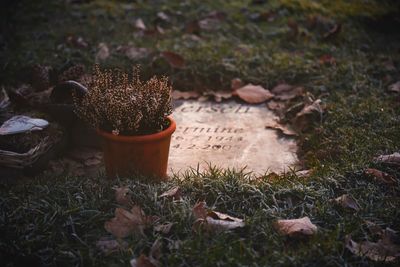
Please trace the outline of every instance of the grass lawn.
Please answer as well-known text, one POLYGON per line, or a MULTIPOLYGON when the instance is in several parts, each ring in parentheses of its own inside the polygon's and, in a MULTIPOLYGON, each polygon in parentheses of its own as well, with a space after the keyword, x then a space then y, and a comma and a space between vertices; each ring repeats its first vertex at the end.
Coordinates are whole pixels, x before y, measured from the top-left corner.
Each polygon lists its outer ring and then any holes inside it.
POLYGON ((108 47, 110 54, 101 65, 127 68, 134 64, 141 64, 145 75, 166 74, 171 77, 176 89, 201 91, 229 89, 233 77, 269 88, 283 81, 302 86, 316 98, 321 99, 326 109, 321 121, 313 122, 310 130, 301 134, 299 155, 305 168, 313 171, 310 177, 302 178, 293 173, 282 174, 279 178, 266 175, 253 180, 246 170, 222 170, 212 167, 204 173, 193 170, 162 184, 145 183, 146 177, 129 177, 111 182, 104 178, 50 177, 41 176, 18 182, 0 181, 0 261, 7 266, 42 266, 48 265, 71 266, 129 266, 129 261, 143 253, 147 255, 156 239, 162 242, 160 263, 164 266, 398 266, 399 258, 391 263, 371 260, 366 256, 357 256, 345 248, 346 235, 357 241, 367 240, 375 242, 380 238, 368 228, 368 222, 400 232, 400 167, 374 162, 374 157, 400 151, 400 94, 388 91, 389 86, 400 80, 400 7, 398 1, 327 1, 293 0, 245 1, 104 1, 6 1, 1 18, 2 34, 0 40, 1 82, 6 88, 16 86, 23 78, 25 67, 32 64, 48 65, 58 70, 80 63, 88 67, 94 63, 101 42, 108 47), (124 250, 105 254, 95 247, 100 238, 112 236, 104 230, 104 222, 112 218, 117 204, 114 197, 114 188, 129 185, 133 200, 149 215, 157 215, 162 223, 175 223, 168 234, 160 234, 150 227, 141 235, 133 235, 124 239, 128 245, 124 250), (191 229, 194 221, 192 207, 202 199, 211 208, 245 220, 246 227, 218 234, 196 233, 191 229), (272 226, 277 219, 292 219, 307 216, 318 228, 317 234, 301 240, 280 235, 272 226), (330 201, 343 194, 353 195, 360 207, 359 212, 346 209, 330 201), (158 55, 162 51, 172 51, 184 57, 185 68, 173 68, 158 55), (364 173, 367 168, 376 168, 391 175, 395 182, 388 185, 364 173), (180 186, 184 198, 180 201, 169 201, 158 196, 173 186, 180 186), (148 48, 145 56, 128 58, 125 53, 127 47, 148 48), (139 17, 143 21, 147 31, 135 29, 139 17), (200 28, 192 26, 195 20, 201 21, 200 28), (85 45, 75 40, 83 38, 85 45))

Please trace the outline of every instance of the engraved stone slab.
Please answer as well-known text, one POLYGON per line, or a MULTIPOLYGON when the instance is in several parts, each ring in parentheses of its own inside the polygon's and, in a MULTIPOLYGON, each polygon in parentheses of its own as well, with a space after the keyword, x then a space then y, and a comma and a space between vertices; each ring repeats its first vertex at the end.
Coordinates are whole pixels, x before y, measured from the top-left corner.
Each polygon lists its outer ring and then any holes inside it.
POLYGON ((247 171, 252 171, 257 174, 262 174, 268 171, 281 172, 287 170, 297 162, 296 150, 297 146, 294 139, 279 136, 277 131, 264 128, 268 122, 277 119, 273 112, 267 109, 266 104, 256 105, 250 105, 230 101, 221 103, 192 101, 177 101, 172 115, 177 124, 177 128, 172 137, 169 161, 169 173, 178 173, 199 166, 201 170, 207 169, 207 164, 224 168, 230 168, 241 169, 245 166, 247 171))

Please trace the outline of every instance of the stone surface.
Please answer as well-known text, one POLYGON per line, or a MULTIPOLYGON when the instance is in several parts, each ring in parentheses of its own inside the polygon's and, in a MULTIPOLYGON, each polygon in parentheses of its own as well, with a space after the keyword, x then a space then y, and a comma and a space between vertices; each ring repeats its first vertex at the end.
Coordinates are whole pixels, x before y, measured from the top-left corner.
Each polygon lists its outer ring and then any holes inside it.
POLYGON ((261 174, 267 171, 281 172, 287 170, 297 162, 296 151, 297 147, 294 139, 279 136, 279 132, 265 127, 267 123, 277 119, 273 112, 268 109, 265 104, 257 105, 244 104, 231 101, 220 103, 192 101, 180 101, 175 103, 175 107, 172 117, 177 121, 177 129, 172 138, 170 151, 169 166, 169 173, 176 173, 184 171, 191 167, 195 168, 199 165, 201 170, 207 168, 208 163, 221 167, 241 169, 246 166, 246 170, 261 174))

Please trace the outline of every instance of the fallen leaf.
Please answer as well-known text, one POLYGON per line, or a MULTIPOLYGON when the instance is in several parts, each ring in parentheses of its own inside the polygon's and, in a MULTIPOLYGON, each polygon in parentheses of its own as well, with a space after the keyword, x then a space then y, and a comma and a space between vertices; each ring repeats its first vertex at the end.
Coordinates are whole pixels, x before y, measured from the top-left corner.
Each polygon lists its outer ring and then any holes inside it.
POLYGON ((193 225, 193 230, 197 232, 201 230, 205 230, 209 232, 221 232, 226 230, 230 230, 246 226, 243 220, 226 214, 214 211, 207 211, 205 207, 206 203, 204 202, 198 202, 193 208, 193 213, 196 220, 193 225))
POLYGON ((148 258, 146 255, 142 254, 136 259, 131 259, 130 263, 132 267, 156 267, 160 266, 159 260, 161 256, 161 246, 162 244, 160 239, 157 239, 153 244, 150 250, 148 258))
POLYGON ((147 29, 142 19, 140 18, 139 18, 135 20, 135 24, 134 24, 137 29, 145 31, 147 29))
POLYGON ((359 212, 360 208, 357 202, 351 195, 345 194, 340 196, 333 200, 344 208, 349 208, 359 212))
POLYGON ((141 254, 138 258, 134 259, 133 258, 130 262, 131 267, 156 267, 159 265, 157 265, 151 261, 151 259, 146 256, 147 255, 141 254))
POLYGON ((292 125, 297 129, 301 130, 305 130, 309 128, 311 122, 317 119, 322 117, 323 109, 321 105, 321 101, 322 100, 318 99, 312 103, 308 105, 305 105, 301 111, 296 114, 292 121, 292 125))
POLYGON ((179 187, 177 186, 174 187, 168 190, 160 195, 160 198, 166 197, 171 199, 173 200, 177 200, 181 199, 181 191, 179 187))
POLYGON ((385 184, 391 185, 395 185, 397 183, 396 179, 392 176, 386 173, 376 169, 370 168, 369 168, 365 170, 365 174, 370 175, 368 176, 373 176, 376 180, 385 184))
POLYGON ((378 242, 362 241, 358 243, 352 240, 350 236, 347 236, 345 242, 346 248, 354 254, 361 257, 366 257, 374 261, 392 262, 396 260, 400 255, 400 246, 384 240, 382 239, 378 240, 378 242))
POLYGON ((257 85, 249 84, 245 86, 235 90, 233 94, 236 95, 247 103, 256 104, 264 102, 274 97, 274 95, 268 90, 259 85, 257 85))
POLYGON ((276 221, 274 225, 275 228, 280 234, 290 236, 292 237, 304 235, 307 236, 313 235, 317 232, 317 228, 318 227, 313 224, 312 223, 308 217, 304 217, 299 219, 281 220, 276 221))
POLYGON ((157 233, 158 232, 165 234, 168 234, 172 228, 174 224, 175 223, 166 223, 164 224, 160 224, 155 226, 154 229, 157 233))
POLYGON ((340 23, 335 24, 328 32, 326 32, 323 36, 323 38, 326 39, 330 39, 336 36, 341 32, 342 26, 340 23))
POLYGON ((129 187, 125 186, 126 187, 119 187, 115 189, 115 198, 117 203, 128 207, 132 205, 132 201, 130 195, 130 191, 129 187))
POLYGON ((108 44, 103 43, 99 43, 98 48, 98 50, 95 58, 96 62, 103 61, 107 59, 110 55, 109 49, 107 45, 108 44))
POLYGON ((290 84, 286 84, 282 83, 284 84, 279 84, 272 89, 271 92, 275 95, 274 98, 283 101, 290 100, 295 98, 304 94, 304 89, 303 87, 288 85, 290 84))
POLYGON ((173 90, 172 93, 172 97, 174 100, 185 99, 185 100, 190 99, 196 99, 200 97, 201 96, 200 93, 199 93, 195 91, 185 91, 173 90))
POLYGON ((196 203, 192 210, 193 213, 195 218, 198 219, 205 219, 207 215, 207 210, 205 209, 206 203, 203 201, 196 203))
POLYGON ((96 246, 99 250, 106 254, 110 254, 110 253, 125 249, 128 247, 128 243, 124 241, 118 241, 114 239, 110 239, 112 240, 101 240, 97 241, 96 246))
POLYGON ((161 57, 162 57, 168 62, 171 67, 181 69, 185 67, 185 59, 180 55, 176 53, 169 51, 165 51, 161 52, 161 57))
POLYGON ((391 165, 395 165, 400 166, 400 153, 396 152, 395 153, 388 155, 381 155, 376 158, 375 159, 376 162, 378 162, 391 165))
POLYGON ((239 78, 233 78, 231 81, 231 89, 234 90, 238 89, 244 86, 244 85, 243 81, 239 78))
POLYGON ((389 91, 394 92, 400 93, 400 81, 397 81, 397 82, 389 86, 388 89, 389 91))
POLYGON ((281 124, 275 121, 270 121, 265 127, 268 129, 278 130, 281 134, 288 136, 297 136, 298 134, 292 130, 287 126, 281 124))
POLYGON ((133 206, 130 211, 120 208, 116 208, 115 213, 115 217, 110 220, 106 222, 104 226, 106 230, 118 238, 123 238, 128 236, 133 233, 138 233, 143 234, 143 230, 150 224, 154 222, 157 219, 153 216, 146 216, 143 211, 139 206, 133 206))

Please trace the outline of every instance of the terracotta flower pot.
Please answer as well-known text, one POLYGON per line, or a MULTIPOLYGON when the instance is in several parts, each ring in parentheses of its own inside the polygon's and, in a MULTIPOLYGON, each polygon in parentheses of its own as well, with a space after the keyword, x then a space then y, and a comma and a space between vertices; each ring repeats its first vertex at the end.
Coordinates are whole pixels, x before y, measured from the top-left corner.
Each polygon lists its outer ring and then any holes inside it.
POLYGON ((133 136, 115 135, 98 129, 97 132, 101 136, 104 155, 104 160, 107 176, 111 179, 121 176, 137 173, 150 176, 158 177, 164 180, 167 178, 167 170, 170 142, 172 133, 176 130, 176 122, 172 118, 168 117, 166 118, 171 122, 168 128, 160 132, 154 134, 133 136))

